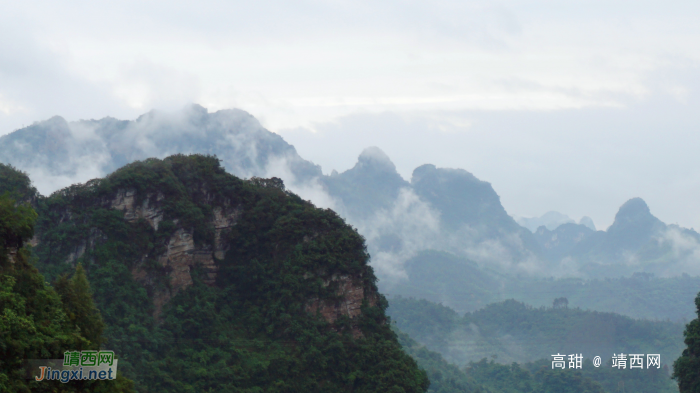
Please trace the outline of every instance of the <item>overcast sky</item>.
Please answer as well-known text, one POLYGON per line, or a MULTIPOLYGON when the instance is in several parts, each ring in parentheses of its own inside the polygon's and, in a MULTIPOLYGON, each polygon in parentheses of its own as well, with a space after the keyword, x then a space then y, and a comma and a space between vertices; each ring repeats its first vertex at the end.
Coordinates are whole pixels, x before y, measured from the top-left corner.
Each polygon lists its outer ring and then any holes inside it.
POLYGON ((124 1, 0 1, 0 135, 58 114, 69 120, 111 116, 130 120, 153 108, 175 109, 193 101, 213 110, 235 107, 248 111, 295 146, 303 157, 323 166, 324 172, 348 170, 364 147, 375 145, 387 152, 407 181, 415 167, 424 163, 463 168, 492 183, 509 214, 532 217, 553 209, 574 217, 591 216, 599 228, 609 226, 619 206, 632 196, 644 197, 655 215, 666 222, 700 229, 700 19, 700 2, 694 1, 463 1, 124 1))

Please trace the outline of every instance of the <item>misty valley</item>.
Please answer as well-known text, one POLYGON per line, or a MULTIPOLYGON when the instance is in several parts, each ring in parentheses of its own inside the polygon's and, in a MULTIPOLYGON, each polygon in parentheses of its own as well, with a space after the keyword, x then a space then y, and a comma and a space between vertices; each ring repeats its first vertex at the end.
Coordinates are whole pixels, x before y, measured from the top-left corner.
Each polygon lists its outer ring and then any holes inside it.
POLYGON ((348 171, 324 173, 321 167, 305 159, 280 136, 265 129, 252 115, 236 109, 211 112, 196 104, 174 112, 151 111, 132 121, 110 118, 69 122, 58 116, 15 131, 0 138, 0 392, 431 392, 438 393, 699 392, 700 380, 700 233, 659 220, 641 196, 622 201, 611 226, 601 231, 588 216, 577 221, 557 211, 529 218, 510 216, 492 185, 464 169, 442 168, 429 163, 416 167, 408 181, 400 175, 390 157, 377 147, 367 147, 348 171), (65 351, 96 351, 113 350, 120 368, 116 378, 108 381, 37 381, 25 378, 23 362, 29 359, 63 359, 65 351), (640 368, 631 355, 643 355, 640 368))

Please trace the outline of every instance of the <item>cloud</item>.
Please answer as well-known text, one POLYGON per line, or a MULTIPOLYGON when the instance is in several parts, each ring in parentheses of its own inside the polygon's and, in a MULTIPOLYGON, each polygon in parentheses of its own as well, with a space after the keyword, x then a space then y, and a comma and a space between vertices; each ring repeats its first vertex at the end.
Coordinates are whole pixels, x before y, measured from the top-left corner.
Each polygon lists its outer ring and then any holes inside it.
POLYGON ((123 67, 114 88, 115 95, 133 108, 145 111, 155 108, 168 109, 178 109, 200 96, 200 80, 194 75, 170 66, 155 63, 146 59, 139 59, 133 64, 123 67))
MULTIPOLYGON (((343 170, 355 164, 354 152, 370 145, 383 145, 405 179, 416 166, 429 162, 442 167, 464 168, 493 184, 509 213, 530 217, 555 208, 573 217, 589 215, 604 229, 622 202, 639 194, 658 207, 658 216, 664 221, 699 227, 700 208, 692 197, 700 192, 696 152, 700 54, 695 16, 700 5, 686 2, 663 6, 619 1, 569 2, 553 8, 548 0, 516 1, 504 4, 482 1, 397 2, 279 1, 245 2, 134 2, 109 3, 7 2, 0 17, 0 134, 58 114, 69 120, 105 117, 132 118, 152 107, 170 108, 186 101, 203 102, 211 108, 247 108, 275 131, 304 128, 311 131, 287 134, 302 156, 329 169, 343 170)), ((122 148, 120 163, 139 158, 191 152, 192 144, 167 144, 169 122, 157 116, 117 134, 108 142, 122 148)), ((261 162, 257 144, 241 135, 225 135, 219 143, 232 153, 220 153, 229 170, 243 176, 283 171, 278 164, 261 162)), ((75 175, 44 179, 45 189, 91 176, 106 165, 98 143, 88 130, 73 130, 78 155, 92 161, 69 168, 75 175)), ((463 246, 465 253, 482 260, 505 258, 504 250, 518 246, 514 240, 463 246)), ((295 178, 288 183, 321 205, 333 205, 319 185, 295 178)), ((181 130, 194 140, 201 130, 192 126, 181 130)))
POLYGON ((332 209, 342 215, 344 213, 339 208, 341 205, 338 200, 332 197, 325 188, 318 177, 314 177, 310 179, 300 179, 295 175, 291 169, 290 161, 294 161, 295 157, 283 156, 277 156, 271 158, 265 168, 264 173, 261 177, 269 178, 274 177, 282 179, 287 189, 300 196, 302 199, 311 201, 316 207, 332 209))
POLYGON ((351 216, 346 217, 349 223, 357 227, 358 231, 366 238, 372 257, 371 263, 380 278, 390 281, 407 277, 403 264, 421 250, 428 249, 436 242, 440 235, 440 216, 439 212, 423 201, 409 188, 402 188, 389 209, 382 209, 363 221, 351 216))
POLYGON ((700 240, 696 233, 692 234, 688 231, 671 224, 657 239, 661 246, 665 246, 670 248, 670 252, 655 268, 657 274, 663 277, 671 277, 680 275, 682 273, 693 275, 700 275, 700 240))

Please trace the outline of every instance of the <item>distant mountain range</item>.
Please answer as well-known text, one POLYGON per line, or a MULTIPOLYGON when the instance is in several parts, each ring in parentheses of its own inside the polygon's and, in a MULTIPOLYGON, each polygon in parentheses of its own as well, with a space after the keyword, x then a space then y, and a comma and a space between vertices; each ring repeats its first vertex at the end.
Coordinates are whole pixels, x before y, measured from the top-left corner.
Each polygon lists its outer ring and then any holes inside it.
POLYGON ((178 112, 170 113, 151 111, 132 121, 120 120, 108 117, 98 120, 84 120, 69 122, 58 116, 49 119, 0 137, 0 162, 8 163, 31 174, 40 191, 45 193, 80 182, 103 176, 131 162, 152 157, 163 158, 176 153, 187 154, 196 153, 217 155, 225 164, 229 172, 240 177, 263 176, 273 167, 283 165, 291 176, 306 179, 321 175, 321 168, 299 157, 295 149, 279 136, 263 128, 253 116, 241 110, 224 110, 211 113, 199 105, 192 105, 178 112))
POLYGON ((109 118, 71 122, 55 117, 0 137, 0 162, 10 164, 28 173, 40 191, 47 193, 69 185, 105 175, 132 161, 175 154, 199 153, 216 155, 228 172, 240 177, 281 177, 289 189, 319 206, 333 208, 366 238, 376 272, 384 286, 407 279, 406 263, 427 249, 446 252, 462 260, 472 261, 478 269, 509 275, 540 276, 570 276, 588 278, 629 276, 636 272, 651 273, 662 276, 700 273, 700 236, 696 231, 665 224, 653 216, 645 202, 638 198, 625 202, 616 216, 614 224, 605 231, 596 231, 592 221, 585 217, 578 223, 563 214, 550 212, 541 217, 516 220, 507 213, 492 185, 461 169, 441 168, 428 164, 416 168, 409 182, 400 176, 390 158, 377 147, 366 148, 359 156, 355 166, 341 173, 323 174, 319 166, 299 156, 295 148, 278 135, 264 129, 254 117, 241 110, 226 110, 210 113, 202 106, 194 105, 174 113, 152 111, 131 122, 109 118))
MULTIPOLYGON (((535 233, 539 227, 544 226, 549 230, 553 230, 563 224, 572 223, 576 223, 573 219, 566 215, 555 211, 549 211, 541 216, 529 218, 527 217, 519 217, 515 219, 517 223, 535 233)), ((589 217, 585 216, 580 219, 578 223, 586 226, 595 231, 596 229, 592 219, 589 217)))

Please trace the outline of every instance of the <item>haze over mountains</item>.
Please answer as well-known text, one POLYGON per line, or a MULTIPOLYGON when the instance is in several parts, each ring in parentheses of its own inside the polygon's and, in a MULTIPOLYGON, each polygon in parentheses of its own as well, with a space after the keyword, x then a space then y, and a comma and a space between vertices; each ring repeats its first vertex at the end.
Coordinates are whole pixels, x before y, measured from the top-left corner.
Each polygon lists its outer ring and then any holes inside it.
MULTIPOLYGON (((416 353, 417 343, 403 344, 423 368, 438 367, 429 372, 433 381, 440 381, 449 361, 462 367, 485 356, 499 357, 499 362, 538 362, 552 351, 592 349, 591 342, 602 342, 595 350, 658 351, 671 360, 680 352, 682 326, 694 313, 692 300, 700 287, 700 236, 696 231, 662 223, 640 197, 624 201, 610 227, 599 231, 587 216, 577 222, 564 214, 550 211, 539 218, 515 218, 508 214, 491 184, 463 169, 443 168, 427 163, 416 168, 409 179, 402 178, 391 159, 379 147, 364 148, 353 167, 340 173, 323 174, 321 167, 304 159, 281 137, 264 129, 256 119, 240 109, 211 113, 197 104, 174 113, 150 112, 131 122, 109 118, 68 122, 57 116, 0 138, 0 160, 26 172, 44 194, 118 170, 104 184, 128 172, 158 200, 158 194, 136 169, 159 165, 157 159, 123 167, 132 161, 168 157, 167 162, 210 162, 212 158, 172 156, 195 153, 217 155, 226 171, 240 177, 279 177, 285 182, 258 180, 240 183, 260 184, 283 193, 284 187, 319 206, 333 209, 365 238, 371 266, 379 279, 376 289, 390 299, 388 312, 398 327, 426 348, 416 353), (552 307, 552 299, 565 300, 568 307, 552 307), (554 341, 550 336, 565 329, 554 341), (655 321, 634 321, 628 317, 655 321)), ((53 265, 42 266, 45 274, 68 268, 92 238, 62 248, 53 265)), ((115 206, 125 206, 147 213, 152 205, 119 201, 135 194, 126 187, 113 196, 115 206)), ((62 201, 62 195, 82 195, 80 190, 92 190, 99 181, 73 187, 43 201, 62 201)), ((47 226, 36 252, 51 256, 48 240, 53 224, 47 226)), ((212 228, 199 219, 192 239, 212 228)), ((154 304, 162 305, 167 296, 155 296, 154 304)), ((323 255, 317 263, 329 263, 334 258, 323 255)), ((277 267, 265 271, 272 277, 278 277, 277 267)), ((243 235, 230 237, 250 245, 243 235)), ((186 179, 197 185, 198 177, 186 175, 186 179)), ((197 316, 193 320, 208 326, 208 321, 197 316)), ((197 194, 191 185, 178 188, 197 194)), ((250 219, 249 228, 257 228, 257 219, 250 219)), ((211 260, 206 275, 216 271, 211 260)), ((253 274, 231 274, 239 279, 253 274)), ((185 263, 179 272, 193 268, 185 263)), ((118 326, 121 320, 117 318, 110 325, 118 326)), ((254 211, 266 212, 270 205, 254 211)), ((663 391, 650 386, 646 391, 663 391)), ((336 215, 319 210, 319 214, 336 215)))
POLYGON ((278 135, 268 131, 250 114, 236 109, 210 113, 202 106, 194 105, 173 113, 152 111, 131 122, 109 118, 71 122, 55 117, 0 137, 0 162, 8 163, 28 173, 39 190, 46 194, 71 184, 107 174, 129 162, 179 153, 215 154, 229 173, 242 177, 281 177, 289 189, 320 206, 334 209, 365 236, 375 269, 385 288, 408 278, 406 263, 424 250, 438 250, 475 263, 477 268, 502 274, 593 278, 629 276, 638 271, 666 277, 700 273, 700 235, 693 230, 665 224, 656 218, 642 199, 636 198, 623 203, 612 226, 605 231, 596 231, 592 221, 585 216, 578 224, 561 213, 551 212, 539 218, 516 220, 505 211, 496 192, 488 182, 478 179, 466 170, 441 168, 427 163, 415 169, 409 181, 401 177, 389 157, 376 147, 369 147, 361 153, 355 166, 346 171, 325 176, 320 167, 300 157, 295 148, 278 135))
MULTIPOLYGON (((536 232, 539 227, 543 226, 552 231, 562 224, 571 223, 577 223, 572 218, 564 214, 554 211, 550 211, 539 217, 517 217, 516 220, 520 225, 529 229, 533 232, 536 232)), ((580 219, 578 223, 586 226, 595 231, 596 229, 592 219, 589 217, 585 216, 580 219)))

